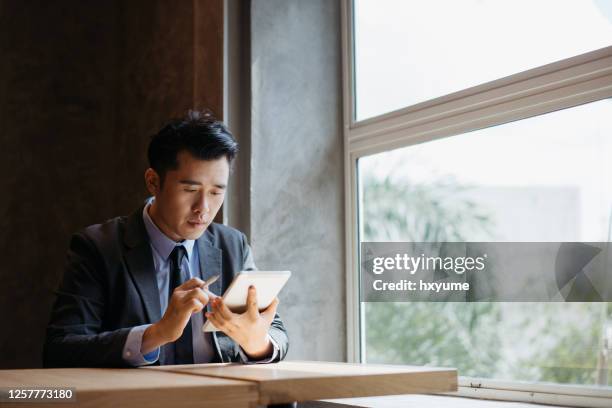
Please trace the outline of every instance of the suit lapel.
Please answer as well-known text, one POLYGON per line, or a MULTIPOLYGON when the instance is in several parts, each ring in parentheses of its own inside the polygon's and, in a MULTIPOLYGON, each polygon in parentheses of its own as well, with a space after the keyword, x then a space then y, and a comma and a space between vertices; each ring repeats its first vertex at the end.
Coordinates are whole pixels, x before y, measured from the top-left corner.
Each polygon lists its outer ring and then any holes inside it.
POLYGON ((151 250, 148 237, 142 217, 143 206, 141 208, 129 216, 126 222, 126 229, 124 238, 124 242, 127 247, 125 256, 129 272, 133 279, 145 306, 145 310, 149 323, 155 323, 161 319, 161 307, 159 299, 159 294, 151 250))
MULTIPOLYGON (((143 206, 127 218, 124 242, 127 247, 125 257, 129 272, 143 301, 149 324, 161 320, 161 306, 159 300, 159 293, 149 240, 142 218, 143 206)), ((200 276, 204 281, 218 274, 220 278, 210 286, 209 290, 216 295, 222 295, 223 282, 222 269, 222 251, 213 244, 211 234, 206 230, 197 241, 200 270, 200 276)))
MULTIPOLYGON (((207 230, 196 242, 198 247, 198 252, 200 267, 200 275, 203 280, 206 280, 214 276, 219 275, 219 279, 209 287, 209 291, 217 295, 222 296, 221 292, 223 285, 222 281, 223 277, 221 272, 222 268, 222 252, 219 248, 215 247, 211 241, 210 234, 207 230)), ((210 303, 207 308, 210 309, 210 303)))

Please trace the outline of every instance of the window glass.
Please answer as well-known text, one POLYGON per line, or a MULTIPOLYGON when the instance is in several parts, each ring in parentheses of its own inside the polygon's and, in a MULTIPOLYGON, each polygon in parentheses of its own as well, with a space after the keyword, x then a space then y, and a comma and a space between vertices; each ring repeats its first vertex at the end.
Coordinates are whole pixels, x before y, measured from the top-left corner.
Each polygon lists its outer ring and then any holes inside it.
POLYGON ((421 0, 354 0, 354 51, 356 120, 362 120, 539 66, 612 45, 612 2, 607 0, 421 0))
MULTIPOLYGON (((360 241, 409 241, 413 242, 482 241, 522 242, 611 241, 612 176, 612 99, 595 102, 515 122, 360 158, 358 162, 360 197, 360 241)), ((366 361, 370 363, 413 364, 458 367, 459 375, 514 380, 610 386, 612 380, 612 303, 499 303, 487 302, 463 303, 389 303, 363 303, 366 361)))

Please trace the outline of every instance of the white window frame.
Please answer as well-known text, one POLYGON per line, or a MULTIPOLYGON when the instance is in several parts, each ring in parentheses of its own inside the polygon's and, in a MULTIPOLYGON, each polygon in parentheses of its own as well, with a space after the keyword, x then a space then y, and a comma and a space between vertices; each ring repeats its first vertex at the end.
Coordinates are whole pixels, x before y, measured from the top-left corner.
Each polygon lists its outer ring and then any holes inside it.
MULTIPOLYGON (((612 46, 535 68, 365 120, 356 121, 354 107, 354 75, 353 0, 342 0, 342 42, 343 116, 346 247, 347 357, 349 362, 364 362, 364 348, 363 311, 359 303, 359 222, 357 160, 364 156, 501 124, 612 97, 612 46)), ((459 395, 577 406, 601 407, 610 406, 612 391, 597 387, 515 382, 459 377, 459 395)))

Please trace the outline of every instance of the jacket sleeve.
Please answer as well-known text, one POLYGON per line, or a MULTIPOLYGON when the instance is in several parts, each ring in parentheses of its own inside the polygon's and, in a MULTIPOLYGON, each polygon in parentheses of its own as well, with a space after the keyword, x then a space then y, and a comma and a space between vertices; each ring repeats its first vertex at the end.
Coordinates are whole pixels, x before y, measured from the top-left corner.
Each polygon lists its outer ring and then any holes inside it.
MULTIPOLYGON (((278 313, 276 313, 270 327, 269 334, 272 338, 278 347, 278 352, 274 359, 269 362, 277 362, 284 359, 288 351, 289 343, 287 332, 281 319, 278 313)), ((243 270, 257 270, 253 258, 251 249, 247 242, 246 236, 242 233, 243 257, 243 270)))
POLYGON ((102 324, 108 297, 108 280, 104 278, 105 264, 93 242, 83 232, 72 235, 63 278, 56 293, 57 297, 53 306, 49 323, 47 327, 43 353, 43 367, 120 367, 128 365, 122 356, 123 348, 131 328, 126 328, 110 331, 102 331, 102 324))

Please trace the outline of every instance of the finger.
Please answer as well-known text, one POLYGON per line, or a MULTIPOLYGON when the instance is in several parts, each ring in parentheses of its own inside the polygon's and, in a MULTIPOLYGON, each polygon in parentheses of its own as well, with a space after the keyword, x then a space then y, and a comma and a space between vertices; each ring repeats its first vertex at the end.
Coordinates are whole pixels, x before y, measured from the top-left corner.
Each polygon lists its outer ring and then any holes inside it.
POLYGON ((209 300, 210 300, 208 294, 203 290, 199 288, 195 288, 190 290, 186 292, 185 299, 188 300, 194 298, 198 299, 203 305, 204 305, 208 304, 209 300))
POLYGON ((189 290, 198 287, 202 287, 206 283, 202 280, 198 278, 191 278, 176 288, 180 288, 182 290, 189 290))
POLYGON ((187 300, 185 304, 189 309, 192 314, 195 313, 202 311, 204 308, 204 303, 203 305, 201 301, 196 298, 192 298, 188 300, 187 300))
POLYGON ((247 299, 247 312, 251 318, 256 318, 259 316, 259 312, 257 302, 257 296, 255 286, 251 285, 248 290, 247 299))
POLYGON ((222 318, 226 320, 230 320, 234 317, 234 313, 228 308, 220 297, 217 297, 214 302, 213 305, 214 310, 221 315, 222 318))
POLYGON ((271 322, 273 319, 276 313, 277 308, 279 303, 279 298, 275 297, 271 304, 261 313, 262 317, 271 322))
POLYGON ((218 318, 216 313, 212 312, 206 312, 205 315, 208 321, 210 321, 216 328, 221 330, 224 326, 224 322, 218 318))
POLYGON ((207 286, 206 286, 202 289, 208 296, 210 301, 211 300, 212 300, 218 297, 220 297, 219 296, 213 293, 208 290, 207 286))
POLYGON ((207 319, 213 323, 215 327, 226 332, 232 332, 238 328, 232 321, 224 319, 219 313, 211 312, 207 312, 206 315, 207 319))

